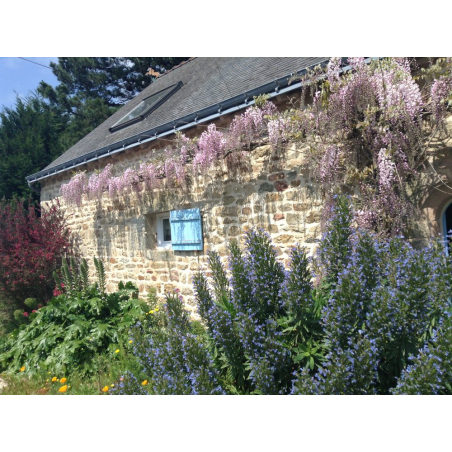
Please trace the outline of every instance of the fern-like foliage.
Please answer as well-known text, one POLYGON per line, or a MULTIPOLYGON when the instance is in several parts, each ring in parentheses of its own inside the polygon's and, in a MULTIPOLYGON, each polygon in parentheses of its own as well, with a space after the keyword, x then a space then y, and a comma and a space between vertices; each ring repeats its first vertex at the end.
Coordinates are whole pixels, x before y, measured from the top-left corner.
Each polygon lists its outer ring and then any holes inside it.
POLYGON ((69 260, 70 264, 70 270, 72 277, 72 285, 71 289, 74 294, 80 291, 81 291, 81 283, 79 271, 78 264, 76 260, 72 255, 69 260))
POLYGON ((79 277, 81 285, 81 290, 84 297, 88 293, 89 283, 89 270, 88 265, 86 259, 82 259, 79 270, 79 277))
POLYGON ((96 270, 98 282, 98 286, 99 290, 102 294, 105 294, 106 290, 106 280, 104 267, 103 263, 100 259, 96 259, 94 256, 94 263, 96 270))
POLYGON ((62 259, 61 272, 61 277, 56 271, 53 275, 58 288, 62 287, 66 293, 71 296, 76 296, 80 294, 84 297, 88 295, 90 289, 89 284, 89 268, 86 259, 81 260, 80 264, 78 264, 75 258, 71 257, 69 261, 64 258, 62 259))
POLYGON ((53 277, 57 287, 60 288, 63 281, 62 280, 59 274, 55 271, 53 273, 53 277))
POLYGON ((70 295, 73 295, 73 286, 74 284, 73 279, 73 275, 69 265, 68 265, 67 261, 64 257, 62 260, 61 274, 61 278, 63 285, 64 283, 65 292, 70 295))

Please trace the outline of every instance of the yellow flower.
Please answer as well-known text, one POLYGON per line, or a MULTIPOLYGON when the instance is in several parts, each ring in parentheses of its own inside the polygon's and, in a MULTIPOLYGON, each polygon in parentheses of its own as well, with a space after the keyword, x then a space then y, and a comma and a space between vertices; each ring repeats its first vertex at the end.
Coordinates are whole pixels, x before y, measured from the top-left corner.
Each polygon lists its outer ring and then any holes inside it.
POLYGON ((108 392, 109 388, 108 386, 104 386, 106 387, 102 388, 102 392, 108 392))
POLYGON ((59 392, 63 393, 67 391, 68 387, 69 386, 65 385, 61 387, 60 386, 59 392))
POLYGON ((48 373, 49 374, 51 374, 50 370, 48 373))
POLYGON ((121 350, 117 349, 116 348, 115 353, 119 353, 120 351, 121 350))
POLYGON ((54 382, 58 380, 56 376, 55 375, 52 379, 52 382, 54 382))
POLYGON ((147 313, 150 314, 154 313, 153 312, 153 310, 151 310, 147 313))
POLYGON ((115 385, 113 384, 111 384, 112 389, 115 385))
POLYGON ((67 382, 67 378, 61 378, 60 380, 60 384, 61 383, 63 384, 67 382))
POLYGON ((133 340, 129 340, 129 344, 132 344, 133 342, 133 340))
POLYGON ((24 366, 20 368, 20 372, 24 372, 25 370, 25 366, 24 366))
POLYGON ((148 383, 147 379, 146 381, 145 379, 142 383, 143 386, 146 386, 148 383))

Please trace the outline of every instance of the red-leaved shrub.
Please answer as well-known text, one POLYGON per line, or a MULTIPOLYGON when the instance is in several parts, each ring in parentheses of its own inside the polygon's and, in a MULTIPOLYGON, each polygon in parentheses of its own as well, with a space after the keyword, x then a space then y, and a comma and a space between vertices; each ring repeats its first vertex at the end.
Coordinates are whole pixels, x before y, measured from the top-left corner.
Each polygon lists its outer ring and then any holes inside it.
POLYGON ((27 206, 23 201, 16 200, 9 202, 0 202, 0 288, 3 292, 5 299, 19 307, 24 306, 23 301, 28 297, 33 297, 43 301, 50 299, 55 285, 53 277, 53 273, 61 264, 62 257, 71 252, 70 232, 66 224, 64 213, 60 209, 58 203, 54 203, 46 209, 39 210, 29 202, 27 206))

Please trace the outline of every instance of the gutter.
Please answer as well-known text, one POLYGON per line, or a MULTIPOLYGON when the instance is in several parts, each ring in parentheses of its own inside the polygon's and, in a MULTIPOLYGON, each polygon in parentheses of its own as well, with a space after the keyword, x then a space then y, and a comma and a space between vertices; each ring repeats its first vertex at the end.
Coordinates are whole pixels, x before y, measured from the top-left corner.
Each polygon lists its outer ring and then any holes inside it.
MULTIPOLYGON (((285 76, 274 81, 229 99, 163 125, 120 141, 108 146, 99 149, 56 166, 50 169, 41 171, 26 177, 29 187, 34 191, 40 191, 32 185, 43 179, 78 167, 105 157, 119 153, 131 148, 154 141, 158 139, 195 126, 202 123, 215 120, 222 116, 230 114, 251 106, 255 104, 253 97, 268 93, 270 99, 275 97, 295 90, 301 88, 303 82, 299 82, 289 85, 289 79, 296 75, 302 75, 306 73, 308 69, 318 65, 325 66, 329 60, 325 60, 295 73, 285 76)), ((342 68, 342 72, 349 70, 351 66, 342 68)), ((371 58, 367 58, 365 62, 370 62, 371 58)))
POLYGON ((36 181, 32 181, 28 179, 28 177, 26 178, 28 185, 28 186, 30 189, 32 191, 36 193, 40 193, 40 188, 39 188, 34 185, 31 184, 36 183, 36 181))

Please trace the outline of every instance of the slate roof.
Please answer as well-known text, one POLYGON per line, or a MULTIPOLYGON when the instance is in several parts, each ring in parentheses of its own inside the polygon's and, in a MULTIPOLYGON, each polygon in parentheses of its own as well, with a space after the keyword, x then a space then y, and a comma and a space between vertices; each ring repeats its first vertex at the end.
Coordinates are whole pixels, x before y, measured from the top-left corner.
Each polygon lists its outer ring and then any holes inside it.
POLYGON ((274 89, 274 82, 278 80, 287 86, 287 80, 293 74, 298 73, 310 67, 326 61, 327 57, 232 58, 216 58, 194 58, 165 73, 109 118, 40 172, 27 177, 27 180, 32 181, 45 177, 51 173, 71 168, 80 165, 84 161, 99 157, 137 142, 139 135, 160 133, 166 130, 174 129, 174 125, 182 125, 192 121, 196 116, 201 119, 205 115, 218 110, 218 105, 223 104, 228 107, 241 104, 249 92, 251 96, 261 92, 269 92, 274 89), (145 98, 181 81, 183 86, 141 122, 136 123, 112 133, 109 128, 133 109, 145 98))

